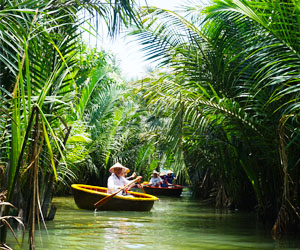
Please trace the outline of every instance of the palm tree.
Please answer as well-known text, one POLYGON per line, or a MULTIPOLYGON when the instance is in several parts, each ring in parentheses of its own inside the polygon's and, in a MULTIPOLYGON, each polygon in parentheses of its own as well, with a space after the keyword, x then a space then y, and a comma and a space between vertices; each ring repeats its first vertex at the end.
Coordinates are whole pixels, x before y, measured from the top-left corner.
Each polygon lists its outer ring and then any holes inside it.
MULTIPOLYGON (((245 52, 245 61, 253 67, 244 66, 241 70, 248 73, 248 83, 251 80, 251 85, 245 96, 241 97, 241 101, 247 104, 256 116, 261 116, 264 134, 268 138, 263 140, 260 146, 268 143, 268 153, 275 156, 276 161, 266 158, 270 164, 269 172, 277 175, 276 179, 266 175, 266 180, 274 185, 281 185, 280 191, 276 193, 273 203, 280 208, 273 230, 275 236, 290 230, 299 230, 298 225, 299 219, 297 208, 300 199, 295 198, 299 193, 299 187, 295 184, 300 176, 297 170, 299 159, 294 153, 299 141, 299 132, 296 119, 299 100, 298 82, 299 62, 299 53, 298 36, 299 24, 292 21, 300 15, 295 2, 280 2, 264 3, 252 1, 242 1, 234 3, 223 1, 218 2, 208 10, 211 19, 219 23, 221 28, 230 20, 237 17, 242 18, 233 22, 239 27, 245 28, 236 36, 244 42, 245 52), (228 12, 228 7, 232 8, 232 12, 228 12), (245 27, 252 27, 249 32, 245 27), (249 73, 252 73, 250 78, 249 73)), ((246 78, 246 74, 241 74, 243 83, 246 78)), ((277 188, 272 187, 268 196, 277 188)))
POLYGON ((97 176, 93 173, 87 175, 82 179, 86 179, 89 184, 98 185, 106 185, 108 170, 109 166, 118 161, 125 165, 130 169, 137 172, 147 178, 151 172, 158 164, 156 154, 156 149, 153 144, 154 138, 158 135, 150 129, 150 123, 147 118, 148 112, 144 109, 139 101, 139 97, 135 97, 134 88, 129 84, 122 81, 119 77, 115 78, 108 78, 102 86, 95 90, 87 109, 84 119, 91 128, 91 137, 92 141, 89 147, 89 151, 92 161, 96 166, 98 170, 97 176))
MULTIPOLYGON (((39 215, 42 204, 43 186, 57 178, 58 167, 66 166, 66 162, 63 152, 65 144, 70 134, 72 126, 66 123, 69 114, 74 112, 72 102, 82 95, 88 94, 84 98, 78 99, 83 102, 76 104, 78 117, 83 113, 89 97, 88 91, 93 91, 93 87, 78 88, 75 80, 78 76, 75 65, 79 64, 75 54, 79 53, 80 33, 79 28, 82 21, 78 18, 77 13, 84 8, 90 12, 104 18, 109 25, 109 30, 113 33, 117 32, 120 22, 127 23, 131 20, 136 21, 134 17, 133 1, 105 1, 101 2, 87 1, 37 1, 33 0, 25 1, 8 1, 1 1, 0 15, 1 19, 1 35, 0 68, 1 86, 0 100, 2 105, 1 114, 1 157, 1 162, 6 163, 6 172, 9 174, 4 187, 8 190, 7 201, 14 203, 17 198, 14 194, 16 190, 28 185, 23 204, 18 204, 19 207, 30 207, 29 211, 25 211, 26 219, 30 226, 30 248, 34 250, 34 242, 35 220, 39 215), (45 183, 38 183, 44 179, 45 183)), ((99 78, 87 81, 85 85, 95 85, 103 75, 95 74, 99 78)), ((2 230, 2 241, 5 242, 5 230, 2 230)), ((8 215, 8 208, 4 210, 3 216, 8 215)), ((105 70, 97 72, 104 74, 105 70)))
POLYGON ((215 1, 215 3, 204 12, 200 12, 201 6, 189 7, 185 17, 170 11, 153 8, 148 9, 143 13, 144 29, 139 29, 132 33, 143 43, 148 58, 158 60, 165 69, 160 73, 141 81, 142 91, 150 107, 157 112, 162 112, 173 120, 174 124, 170 133, 179 150, 186 156, 184 166, 198 166, 192 155, 203 158, 202 162, 209 168, 213 176, 217 175, 220 188, 225 186, 226 191, 236 203, 248 186, 252 186, 262 216, 274 221, 279 211, 273 230, 279 233, 297 227, 298 215, 297 207, 300 202, 297 198, 299 190, 297 183, 299 176, 297 169, 299 158, 293 153, 298 149, 299 133, 297 122, 299 97, 298 85, 299 55, 297 37, 298 24, 292 21, 297 19, 298 11, 295 3, 275 3, 251 1, 215 1), (288 219, 288 223, 283 223, 284 219, 288 219), (249 182, 244 182, 246 176, 249 182))

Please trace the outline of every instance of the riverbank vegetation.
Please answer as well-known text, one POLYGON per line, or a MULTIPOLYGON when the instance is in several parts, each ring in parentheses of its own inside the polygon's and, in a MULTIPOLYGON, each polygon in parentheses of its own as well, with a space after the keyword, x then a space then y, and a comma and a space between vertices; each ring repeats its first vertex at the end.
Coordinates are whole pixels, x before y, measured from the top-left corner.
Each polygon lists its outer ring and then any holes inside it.
MULTIPOLYGON (((5 200, 17 208, 8 210, 9 206, 3 206, 1 216, 20 215, 30 234, 30 247, 34 250, 34 234, 36 222, 53 219, 55 208, 51 203, 54 194, 66 194, 72 181, 104 186, 108 175, 108 169, 114 162, 118 161, 147 178, 155 168, 170 168, 177 173, 179 182, 190 185, 200 198, 213 199, 217 207, 256 210, 264 221, 273 224, 274 237, 290 231, 299 231, 300 183, 299 162, 299 73, 300 69, 299 28, 299 5, 292 1, 216 1, 205 8, 199 3, 193 3, 178 13, 153 7, 137 10, 127 1, 100 3, 74 1, 1 1, 0 74, 0 130, 1 190, 7 192, 5 200), (104 19, 113 35, 124 24, 135 23, 136 29, 130 33, 143 45, 147 59, 160 62, 158 69, 136 83, 128 83, 123 79, 113 56, 104 51, 89 49, 81 41, 80 26, 83 21, 77 15, 84 9, 104 19)), ((2 242, 5 242, 6 230, 2 230, 2 242)))
MULTIPOLYGON (((110 33, 115 34, 120 27, 121 23, 127 24, 137 22, 133 14, 133 7, 131 2, 123 1, 101 3, 92 1, 14 1, 0 1, 1 31, 0 45, 1 55, 0 75, 1 79, 0 91, 1 113, 0 119, 1 129, 0 139, 1 151, 1 167, 2 173, 1 184, 2 190, 6 190, 6 201, 11 203, 18 208, 18 212, 9 210, 10 206, 2 206, 1 218, 5 218, 10 213, 19 213, 29 231, 30 248, 34 250, 34 239, 36 223, 52 218, 56 208, 50 206, 56 183, 64 182, 75 174, 72 168, 79 164, 87 153, 83 145, 89 142, 87 127, 83 118, 89 100, 94 90, 103 82, 110 82, 110 64, 103 53, 93 53, 86 50, 82 42, 80 26, 84 20, 77 14, 83 12, 100 17, 107 23, 110 33)), ((6 228, 1 226, 1 242, 5 242, 6 234, 6 228)))
POLYGON ((275 237, 283 232, 299 230, 299 154, 296 153, 299 149, 299 23, 295 21, 299 18, 299 5, 291 1, 286 2, 278 1, 267 2, 255 1, 215 1, 212 5, 204 9, 200 6, 194 5, 185 9, 184 15, 156 8, 146 9, 142 14, 144 28, 136 30, 133 34, 143 45, 148 57, 159 61, 164 67, 140 82, 140 89, 151 110, 171 119, 170 140, 174 146, 173 150, 184 159, 184 164, 180 164, 182 170, 186 166, 196 189, 206 197, 212 192, 207 192, 209 187, 215 192, 217 205, 227 205, 238 208, 256 208, 264 220, 274 222, 273 233, 275 237))

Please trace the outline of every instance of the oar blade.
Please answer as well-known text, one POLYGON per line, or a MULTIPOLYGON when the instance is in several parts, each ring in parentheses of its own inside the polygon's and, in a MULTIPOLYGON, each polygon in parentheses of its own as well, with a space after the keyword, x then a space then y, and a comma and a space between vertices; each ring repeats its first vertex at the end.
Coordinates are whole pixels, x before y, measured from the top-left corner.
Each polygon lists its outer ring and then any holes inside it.
POLYGON ((114 195, 109 195, 111 196, 107 196, 103 198, 94 204, 95 208, 97 208, 101 206, 107 202, 112 198, 113 198, 114 195))

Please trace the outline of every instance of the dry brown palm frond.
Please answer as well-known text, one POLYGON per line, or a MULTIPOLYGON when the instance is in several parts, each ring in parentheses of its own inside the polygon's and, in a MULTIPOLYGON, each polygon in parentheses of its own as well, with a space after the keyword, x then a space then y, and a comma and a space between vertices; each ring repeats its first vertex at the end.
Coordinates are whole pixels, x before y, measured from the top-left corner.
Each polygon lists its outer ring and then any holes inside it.
POLYGON ((217 191, 216 198, 215 197, 216 201, 216 208, 222 208, 220 209, 228 207, 228 205, 230 202, 229 198, 226 192, 225 187, 223 183, 220 183, 217 191))
POLYGON ((288 200, 285 200, 282 205, 279 212, 275 223, 272 229, 272 236, 274 239, 278 239, 283 235, 284 235, 288 232, 295 232, 298 230, 300 220, 298 212, 295 209, 290 203, 288 200))
POLYGON ((9 247, 9 246, 4 243, 0 243, 0 249, 7 250, 13 250, 13 249, 9 247))
POLYGON ((287 136, 285 132, 285 124, 287 120, 292 116, 290 115, 288 116, 283 116, 280 121, 278 128, 278 130, 280 141, 280 145, 279 150, 281 158, 282 168, 284 180, 284 184, 283 188, 284 188, 281 208, 280 209, 274 225, 272 229, 272 235, 274 239, 280 238, 284 234, 288 232, 294 232, 298 230, 300 219, 299 213, 296 207, 292 204, 291 199, 292 195, 295 189, 291 188, 294 184, 293 181, 288 172, 288 159, 286 151, 286 147, 287 143, 286 140, 287 136))
MULTIPOLYGON (((9 230, 10 230, 18 244, 21 248, 23 242, 24 236, 25 227, 21 219, 21 217, 13 216, 1 216, 0 219, 0 227, 7 226, 9 230), (22 239, 20 243, 15 232, 11 225, 10 226, 9 220, 11 220, 12 219, 16 220, 19 224, 20 225, 22 226, 23 230, 22 239)), ((9 206, 15 208, 11 203, 7 202, 0 202, 1 209, 1 211, 3 206, 9 206)), ((3 243, 0 244, 0 249, 11 249, 10 247, 3 243)))
POLYGON ((5 190, 1 192, 0 195, 0 202, 4 202, 6 200, 7 194, 7 190, 5 190))

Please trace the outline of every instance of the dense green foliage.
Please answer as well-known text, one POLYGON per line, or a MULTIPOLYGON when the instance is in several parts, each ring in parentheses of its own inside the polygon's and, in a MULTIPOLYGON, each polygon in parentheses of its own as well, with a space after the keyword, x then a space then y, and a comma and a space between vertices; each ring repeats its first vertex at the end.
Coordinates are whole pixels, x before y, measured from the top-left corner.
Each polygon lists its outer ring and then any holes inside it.
POLYGON ((142 14, 144 27, 132 33, 144 46, 146 56, 150 59, 159 61, 164 68, 140 82, 140 90, 152 110, 161 117, 169 117, 173 121, 169 127, 169 140, 174 151, 183 156, 184 162, 181 166, 182 171, 187 169, 194 185, 204 196, 208 197, 207 188, 213 189, 218 204, 224 203, 237 208, 257 208, 262 218, 275 222, 273 229, 274 234, 289 230, 299 230, 299 153, 300 134, 299 127, 299 55, 299 4, 293 1, 216 1, 212 5, 204 9, 194 4, 186 8, 183 16, 170 11, 155 8, 145 9, 142 14))
MULTIPOLYGON (((47 219, 51 212, 50 208, 55 180, 64 181, 69 178, 75 177, 74 172, 68 165, 81 159, 88 154, 80 143, 88 143, 90 140, 85 133, 85 125, 82 119, 91 94, 107 73, 107 69, 99 62, 94 65, 84 66, 80 58, 80 53, 84 52, 81 40, 80 26, 83 21, 78 17, 78 13, 86 12, 92 15, 102 18, 107 24, 111 34, 116 34, 122 23, 126 25, 132 22, 138 23, 134 13, 133 5, 134 1, 69 1, 61 0, 51 1, 45 0, 41 1, 31 0, 26 1, 2 0, 0 4, 0 101, 1 105, 0 128, 0 152, 1 168, 5 176, 1 180, 1 188, 7 191, 6 201, 13 203, 19 210, 23 211, 24 223, 29 227, 30 248, 34 250, 35 221, 47 219)), ((6 227, 1 227, 1 242, 5 242, 6 234, 6 227)), ((9 205, 1 212, 1 216, 6 216, 9 212, 9 205)))
MULTIPOLYGON (((146 8, 135 14, 132 1, 102 1, 6 1, 0 1, 0 152, 1 190, 8 190, 6 200, 24 212, 24 222, 29 229, 30 247, 34 249, 35 220, 51 219, 51 202, 54 191, 65 193, 70 183, 77 182, 105 186, 109 167, 118 161, 148 180, 153 169, 172 168, 178 176, 178 181, 183 184, 192 184, 194 191, 204 198, 213 197, 218 207, 227 206, 234 208, 252 209, 256 208, 263 219, 274 223, 273 231, 275 235, 286 231, 299 230, 300 185, 299 160, 299 71, 300 67, 299 34, 299 5, 292 1, 216 1, 207 8, 193 4, 183 10, 182 14, 156 8, 146 8), (133 20, 138 26, 132 34, 140 41, 149 60, 157 60, 160 64, 159 70, 135 83, 127 83, 123 80, 113 57, 105 52, 88 49, 81 41, 80 26, 83 21, 78 16, 83 10, 104 19, 112 35, 120 29, 121 23, 128 24, 133 20), (135 17, 142 17, 143 26, 139 25, 135 17)), ((10 213, 7 206, 0 216, 10 213)), ((2 229, 2 241, 6 231, 2 229)))

